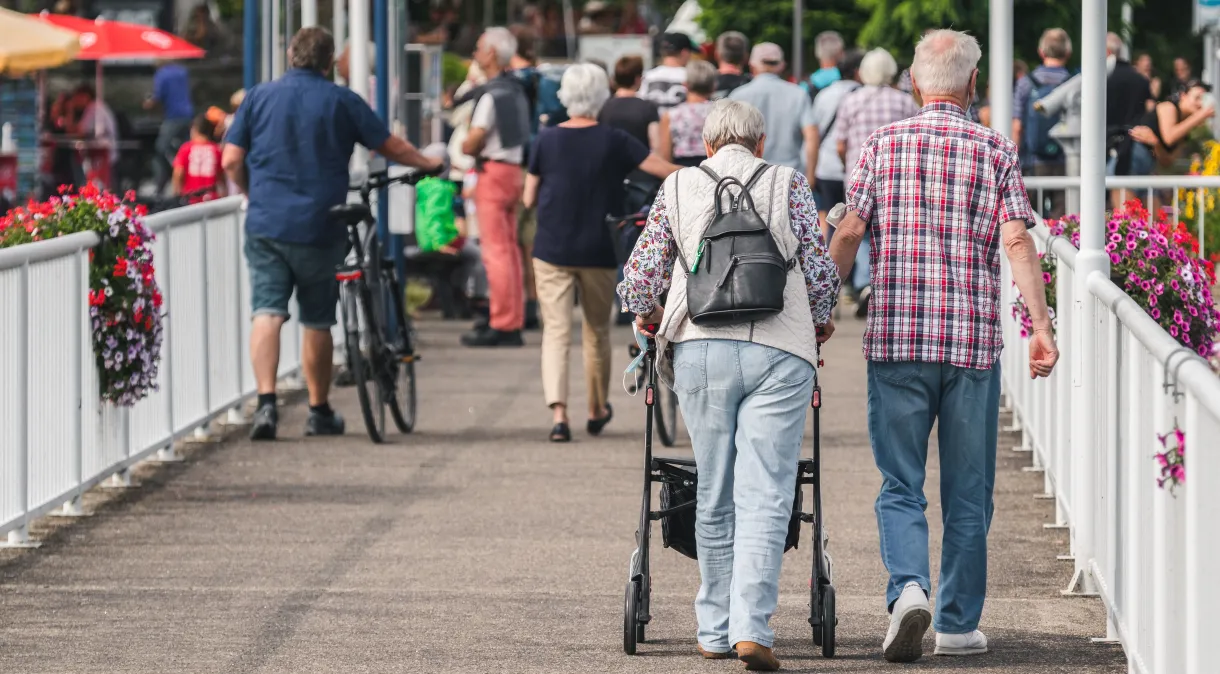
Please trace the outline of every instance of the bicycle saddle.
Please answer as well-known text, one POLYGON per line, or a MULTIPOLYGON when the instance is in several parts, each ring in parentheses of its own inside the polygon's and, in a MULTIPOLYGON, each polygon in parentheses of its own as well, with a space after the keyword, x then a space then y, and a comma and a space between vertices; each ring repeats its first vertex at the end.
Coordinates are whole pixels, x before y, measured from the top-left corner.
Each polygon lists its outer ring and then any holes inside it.
POLYGON ((343 224, 349 227, 368 221, 372 222, 372 215, 371 210, 368 206, 361 204, 341 204, 330 208, 328 214, 331 221, 343 224))

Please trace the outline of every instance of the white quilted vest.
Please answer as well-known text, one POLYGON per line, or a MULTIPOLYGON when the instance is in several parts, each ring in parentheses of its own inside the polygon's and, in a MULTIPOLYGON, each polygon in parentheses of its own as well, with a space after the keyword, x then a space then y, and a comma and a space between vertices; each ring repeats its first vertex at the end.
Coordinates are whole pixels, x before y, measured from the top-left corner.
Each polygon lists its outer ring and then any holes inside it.
MULTIPOLYGON (((698 326, 688 320, 686 271, 680 259, 675 264, 664 317, 658 334, 662 342, 680 342, 704 339, 720 339, 752 342, 772 347, 792 354, 817 366, 816 336, 804 276, 798 261, 789 271, 784 294, 784 312, 764 320, 723 327, 698 326)), ((693 260, 702 234, 714 213, 713 201, 716 183, 699 168, 685 168, 671 175, 664 183, 665 206, 674 237, 687 263, 693 260)), ((789 210, 791 184, 795 171, 789 167, 772 166, 755 184, 750 191, 756 210, 769 227, 783 256, 790 260, 797 256, 800 243, 791 230, 789 210)), ((741 145, 727 145, 703 163, 722 177, 734 176, 744 184, 758 167, 765 163, 741 145)), ((662 369, 669 381, 669 363, 664 363, 662 369)))

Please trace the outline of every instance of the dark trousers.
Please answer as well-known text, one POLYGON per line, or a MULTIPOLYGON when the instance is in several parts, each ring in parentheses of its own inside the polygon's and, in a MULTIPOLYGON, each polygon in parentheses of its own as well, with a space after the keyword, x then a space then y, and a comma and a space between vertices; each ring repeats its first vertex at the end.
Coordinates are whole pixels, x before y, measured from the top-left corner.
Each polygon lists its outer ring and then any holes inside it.
POLYGON ((190 128, 192 123, 191 119, 167 119, 162 122, 155 144, 155 177, 158 197, 162 195, 172 176, 172 167, 173 161, 181 145, 189 139, 190 128))

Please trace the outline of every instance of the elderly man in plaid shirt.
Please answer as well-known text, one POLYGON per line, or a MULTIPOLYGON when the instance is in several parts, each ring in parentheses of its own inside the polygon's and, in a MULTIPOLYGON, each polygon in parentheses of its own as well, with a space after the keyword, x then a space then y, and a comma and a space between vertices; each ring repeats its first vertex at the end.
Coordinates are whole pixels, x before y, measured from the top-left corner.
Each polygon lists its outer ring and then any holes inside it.
POLYGON ((891 576, 886 591, 891 623, 882 648, 887 661, 908 662, 922 657, 922 637, 931 623, 928 530, 923 489, 929 436, 938 418, 943 537, 935 622, 937 655, 970 655, 987 652, 987 638, 977 630, 986 593, 987 537, 992 515, 1000 385, 1001 326, 999 245, 1002 241, 1018 287, 1026 299, 1035 327, 1030 342, 1030 377, 1048 376, 1058 360, 1037 253, 1027 229, 1034 220, 1021 175, 1017 148, 1011 140, 970 120, 965 110, 975 90, 980 49, 974 37, 950 29, 928 33, 917 46, 912 81, 925 106, 915 116, 878 129, 864 145, 846 191, 849 211, 832 240, 831 256, 845 276, 867 228, 872 247, 873 298, 863 347, 868 363, 868 421, 873 454, 884 480, 876 504, 882 558, 891 576))

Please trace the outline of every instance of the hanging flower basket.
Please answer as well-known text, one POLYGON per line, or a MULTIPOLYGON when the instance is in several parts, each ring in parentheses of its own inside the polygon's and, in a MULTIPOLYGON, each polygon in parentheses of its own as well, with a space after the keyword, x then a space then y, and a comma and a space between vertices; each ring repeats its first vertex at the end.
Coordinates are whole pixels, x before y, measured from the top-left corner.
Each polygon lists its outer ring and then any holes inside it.
MULTIPOLYGON (((1208 360, 1220 376, 1220 315, 1211 290, 1216 285, 1215 264, 1209 260, 1199 260, 1199 242, 1182 222, 1172 222, 1163 216, 1158 220, 1152 219, 1139 201, 1131 201, 1110 215, 1106 228, 1105 250, 1110 257, 1112 282, 1122 288, 1164 329, 1181 344, 1208 360)), ((1155 455, 1161 470, 1158 486, 1172 488, 1185 482, 1185 434, 1176 427, 1159 439, 1161 448, 1155 455)), ((1078 216, 1071 215, 1048 223, 1051 235, 1064 237, 1079 249, 1080 229, 1078 216)), ((1053 306, 1056 267, 1052 256, 1042 257, 1043 278, 1047 283, 1047 304, 1053 306)), ((1032 323, 1023 298, 1019 294, 1012 309, 1014 317, 1022 323, 1022 337, 1028 337, 1032 323)))
POLYGON ((153 235, 143 223, 144 207, 133 203, 135 195, 129 192, 124 200, 92 187, 85 187, 78 194, 61 187, 61 196, 13 210, 0 218, 0 248, 36 242, 79 232, 95 232, 102 240, 90 253, 89 289, 87 301, 101 399, 121 406, 131 406, 155 390, 163 331, 162 296, 156 282, 152 247, 153 235))

